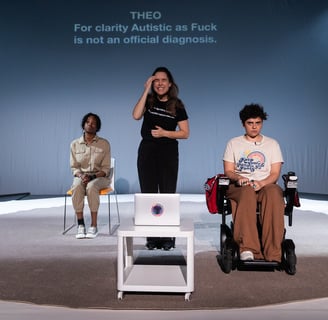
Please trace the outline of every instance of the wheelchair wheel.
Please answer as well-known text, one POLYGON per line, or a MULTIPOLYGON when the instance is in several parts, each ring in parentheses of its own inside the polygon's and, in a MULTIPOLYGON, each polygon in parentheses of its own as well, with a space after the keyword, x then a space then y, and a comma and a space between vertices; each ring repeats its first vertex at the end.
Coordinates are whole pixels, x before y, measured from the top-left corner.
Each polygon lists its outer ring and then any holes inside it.
POLYGON ((230 273, 233 268, 234 252, 234 247, 232 242, 230 238, 226 239, 221 249, 220 264, 220 266, 223 272, 226 273, 230 273))
POLYGON ((294 243, 291 239, 287 239, 283 241, 282 249, 283 257, 282 262, 284 266, 285 270, 287 274, 294 275, 296 272, 296 266, 297 260, 295 252, 295 247, 294 243))

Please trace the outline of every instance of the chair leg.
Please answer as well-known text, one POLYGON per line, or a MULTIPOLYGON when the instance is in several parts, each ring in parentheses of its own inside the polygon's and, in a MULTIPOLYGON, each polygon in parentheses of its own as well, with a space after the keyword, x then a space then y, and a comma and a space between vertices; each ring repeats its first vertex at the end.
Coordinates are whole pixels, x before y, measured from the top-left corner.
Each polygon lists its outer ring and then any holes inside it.
POLYGON ((77 222, 76 219, 76 215, 74 215, 74 220, 73 224, 66 228, 67 212, 67 194, 65 194, 64 212, 64 220, 63 229, 64 229, 62 233, 64 235, 75 226, 77 222))
POLYGON ((118 203, 117 194, 115 190, 115 195, 116 207, 117 213, 118 225, 120 225, 120 220, 119 207, 118 203))
POLYGON ((114 191, 116 204, 117 218, 118 221, 117 224, 112 227, 111 221, 111 217, 110 200, 110 194, 108 194, 108 208, 109 230, 109 235, 113 235, 118 227, 120 226, 120 221, 119 208, 118 204, 117 195, 116 191, 114 191))

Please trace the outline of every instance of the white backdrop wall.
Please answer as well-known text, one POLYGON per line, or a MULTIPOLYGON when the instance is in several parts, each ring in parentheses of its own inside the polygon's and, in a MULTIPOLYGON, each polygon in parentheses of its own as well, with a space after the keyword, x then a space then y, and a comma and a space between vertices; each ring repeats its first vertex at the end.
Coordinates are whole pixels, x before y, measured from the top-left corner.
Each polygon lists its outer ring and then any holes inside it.
POLYGON ((190 119, 191 135, 188 140, 180 141, 180 164, 178 191, 184 193, 202 193, 204 180, 222 170, 222 154, 228 138, 244 133, 237 113, 244 105, 253 102, 261 103, 270 116, 264 126, 263 134, 276 138, 280 142, 285 159, 284 172, 294 170, 300 176, 299 191, 311 193, 328 194, 328 145, 327 141, 328 99, 327 75, 328 67, 328 1, 294 0, 224 0, 178 1, 168 0, 164 2, 123 0, 4 0, 0 5, 1 64, 0 81, 0 101, 2 118, 0 129, 2 140, 1 155, 0 194, 27 192, 34 194, 63 194, 72 181, 69 165, 69 143, 81 134, 80 122, 84 114, 91 111, 99 114, 103 123, 100 134, 111 142, 113 156, 117 159, 117 188, 120 193, 133 193, 139 191, 136 167, 137 150, 140 139, 140 122, 132 120, 131 111, 143 89, 144 82, 157 66, 168 66, 180 88, 180 97, 185 103, 190 119), (96 31, 96 26, 107 26, 112 31, 96 31), (146 31, 132 30, 134 25, 148 27, 146 31), (150 41, 157 38, 157 43, 140 43, 140 38, 150 41), (91 26, 90 32, 81 32, 81 26, 91 26), (165 28, 172 26, 173 30, 154 30, 155 26, 165 28), (120 30, 124 25, 130 29, 125 33, 120 30), (193 43, 182 44, 189 36, 193 43), (141 13, 139 20, 130 12, 141 13), (87 38, 93 40, 94 44, 86 44, 87 38), (114 38, 121 43, 110 43, 114 38))

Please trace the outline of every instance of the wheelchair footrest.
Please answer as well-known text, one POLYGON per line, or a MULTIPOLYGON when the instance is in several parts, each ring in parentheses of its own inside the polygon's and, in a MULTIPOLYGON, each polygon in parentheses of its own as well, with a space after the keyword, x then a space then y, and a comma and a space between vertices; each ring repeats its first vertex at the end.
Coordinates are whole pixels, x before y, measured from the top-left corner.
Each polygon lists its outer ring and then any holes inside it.
POLYGON ((270 271, 281 270, 282 268, 281 263, 273 261, 259 260, 251 260, 245 261, 239 260, 237 263, 237 269, 240 271, 270 271))
POLYGON ((241 265, 248 266, 258 266, 262 267, 275 268, 280 266, 281 265, 280 263, 275 261, 258 260, 254 259, 256 260, 247 260, 245 261, 239 260, 239 264, 241 265))

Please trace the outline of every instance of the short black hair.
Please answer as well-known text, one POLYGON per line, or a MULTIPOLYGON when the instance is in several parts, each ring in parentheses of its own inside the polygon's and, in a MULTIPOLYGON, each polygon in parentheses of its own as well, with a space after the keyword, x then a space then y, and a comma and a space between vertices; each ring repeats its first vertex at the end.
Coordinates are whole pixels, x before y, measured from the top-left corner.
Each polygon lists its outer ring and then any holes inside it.
POLYGON ((94 117, 96 120, 97 128, 96 132, 100 131, 101 127, 101 121, 100 117, 96 114, 89 112, 91 113, 89 113, 85 115, 84 116, 81 122, 81 126, 84 131, 84 126, 87 120, 90 116, 94 117))
POLYGON ((255 118, 259 117, 263 120, 267 120, 267 118, 268 114, 266 113, 261 105, 252 103, 252 104, 245 105, 244 107, 239 113, 240 120, 241 120, 244 125, 246 121, 251 118, 255 118))

